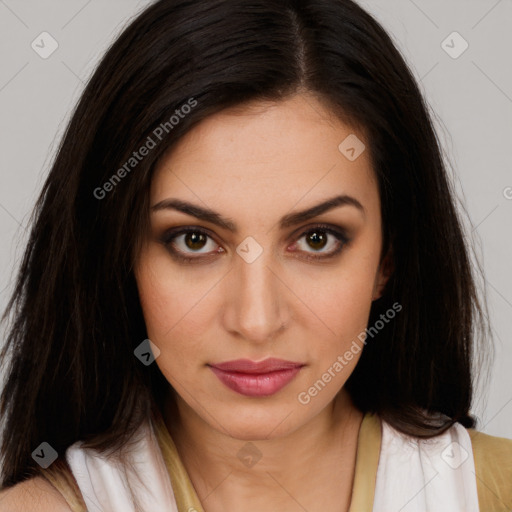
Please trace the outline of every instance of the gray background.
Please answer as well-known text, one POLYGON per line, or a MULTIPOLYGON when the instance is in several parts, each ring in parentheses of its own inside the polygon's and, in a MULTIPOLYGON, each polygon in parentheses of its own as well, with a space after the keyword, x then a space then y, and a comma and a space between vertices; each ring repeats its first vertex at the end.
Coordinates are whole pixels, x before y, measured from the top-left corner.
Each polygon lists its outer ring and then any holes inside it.
MULTIPOLYGON (((484 269, 490 317, 496 354, 488 386, 479 391, 473 410, 481 420, 479 429, 489 434, 512 438, 512 343, 510 339, 512 324, 512 242, 511 238, 512 198, 511 146, 512 142, 512 0, 367 0, 359 2, 379 20, 390 33, 412 68, 428 101, 436 115, 437 129, 448 159, 454 170, 454 184, 459 198, 467 211, 466 224, 484 269), (470 46, 458 58, 452 58, 446 51, 456 55, 463 47, 463 40, 449 35, 457 31, 470 46)), ((13 283, 13 271, 22 253, 30 211, 53 159, 55 151, 72 109, 95 65, 109 44, 135 14, 151 2, 128 0, 0 0, 0 169, 0 308, 4 309, 13 283), (45 30, 58 42, 59 48, 49 57, 43 60, 30 45, 45 30)), ((431 243, 445 243, 442 239, 431 243)))

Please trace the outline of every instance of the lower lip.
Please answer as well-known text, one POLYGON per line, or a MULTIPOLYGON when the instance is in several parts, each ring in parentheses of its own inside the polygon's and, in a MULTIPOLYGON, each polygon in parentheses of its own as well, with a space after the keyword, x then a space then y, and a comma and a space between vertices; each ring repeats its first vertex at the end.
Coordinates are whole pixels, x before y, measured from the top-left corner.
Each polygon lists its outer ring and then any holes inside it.
POLYGON ((263 374, 251 374, 220 370, 214 367, 209 367, 219 379, 224 384, 229 388, 243 395, 247 396, 260 397, 273 395, 289 383, 300 371, 301 367, 290 368, 271 372, 263 374))

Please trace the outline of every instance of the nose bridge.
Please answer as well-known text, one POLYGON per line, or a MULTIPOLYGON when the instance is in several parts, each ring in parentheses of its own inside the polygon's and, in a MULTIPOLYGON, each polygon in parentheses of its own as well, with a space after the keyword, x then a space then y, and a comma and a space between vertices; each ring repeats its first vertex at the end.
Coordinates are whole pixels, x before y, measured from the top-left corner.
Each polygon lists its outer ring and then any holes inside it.
POLYGON ((230 296, 231 321, 230 330, 238 331, 240 335, 249 340, 256 341, 265 341, 271 339, 284 323, 283 311, 282 284, 271 269, 273 267, 271 250, 267 249, 262 251, 258 257, 252 261, 241 256, 236 256, 230 284, 234 289, 230 296))

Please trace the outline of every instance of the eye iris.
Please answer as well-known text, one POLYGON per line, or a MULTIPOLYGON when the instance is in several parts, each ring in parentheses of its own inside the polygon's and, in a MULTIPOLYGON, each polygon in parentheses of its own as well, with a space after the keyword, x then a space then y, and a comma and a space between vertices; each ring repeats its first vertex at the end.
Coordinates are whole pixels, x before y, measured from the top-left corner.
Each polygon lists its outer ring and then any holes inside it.
POLYGON ((309 245, 314 249, 321 249, 326 246, 327 239, 326 235, 321 232, 320 233, 315 231, 316 232, 313 232, 307 237, 309 245))
POLYGON ((193 250, 197 250, 203 248, 206 241, 206 236, 201 233, 192 232, 194 233, 187 233, 185 236, 185 242, 188 248, 193 250))

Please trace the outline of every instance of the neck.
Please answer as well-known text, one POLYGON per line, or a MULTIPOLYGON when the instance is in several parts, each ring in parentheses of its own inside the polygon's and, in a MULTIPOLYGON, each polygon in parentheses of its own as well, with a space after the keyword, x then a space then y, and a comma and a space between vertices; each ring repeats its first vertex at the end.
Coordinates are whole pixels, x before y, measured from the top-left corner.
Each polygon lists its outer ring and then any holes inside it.
POLYGON ((358 434, 363 415, 353 404, 347 392, 343 388, 334 401, 306 424, 288 434, 251 442, 234 438, 208 424, 178 397, 175 403, 170 397, 163 416, 196 491, 207 511, 228 510, 235 503, 239 503, 245 511, 252 510, 248 504, 253 504, 255 510, 263 510, 271 504, 271 509, 295 510, 298 502, 308 510, 321 510, 318 503, 324 499, 329 510, 348 510, 353 482, 358 434), (333 508, 333 499, 338 506, 333 508), (305 503, 312 503, 310 509, 305 503))

